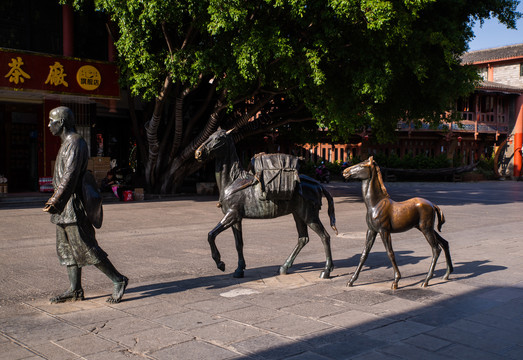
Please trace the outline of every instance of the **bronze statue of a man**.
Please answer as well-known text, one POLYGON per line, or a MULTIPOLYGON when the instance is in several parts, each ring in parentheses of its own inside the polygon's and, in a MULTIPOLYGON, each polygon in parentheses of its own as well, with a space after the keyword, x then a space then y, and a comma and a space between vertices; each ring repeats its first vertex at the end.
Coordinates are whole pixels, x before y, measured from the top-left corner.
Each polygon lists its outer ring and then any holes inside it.
POLYGON ((51 214, 51 222, 56 224, 56 240, 57 254, 61 265, 66 265, 70 284, 70 288, 62 294, 50 299, 51 303, 59 303, 67 301, 84 300, 84 293, 81 283, 81 270, 83 266, 94 265, 113 281, 114 287, 113 292, 107 301, 111 303, 119 303, 122 298, 129 280, 117 271, 97 242, 93 225, 100 228, 102 220, 101 198, 97 189, 93 183, 94 178, 87 169, 88 159, 88 148, 84 139, 76 132, 74 115, 68 107, 60 106, 50 111, 48 126, 52 134, 61 138, 61 145, 56 159, 53 178, 54 193, 51 198, 47 201, 43 210, 51 214))

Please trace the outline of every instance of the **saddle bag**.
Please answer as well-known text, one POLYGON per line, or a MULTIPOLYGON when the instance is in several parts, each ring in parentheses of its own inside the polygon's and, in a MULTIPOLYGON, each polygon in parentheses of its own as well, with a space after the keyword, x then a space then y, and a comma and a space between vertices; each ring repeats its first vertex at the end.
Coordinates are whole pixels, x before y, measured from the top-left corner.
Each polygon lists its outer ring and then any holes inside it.
POLYGON ((286 154, 269 154, 261 153, 254 156, 251 163, 254 168, 255 175, 261 186, 261 200, 291 200, 296 187, 300 180, 298 172, 300 158, 298 157, 286 154))

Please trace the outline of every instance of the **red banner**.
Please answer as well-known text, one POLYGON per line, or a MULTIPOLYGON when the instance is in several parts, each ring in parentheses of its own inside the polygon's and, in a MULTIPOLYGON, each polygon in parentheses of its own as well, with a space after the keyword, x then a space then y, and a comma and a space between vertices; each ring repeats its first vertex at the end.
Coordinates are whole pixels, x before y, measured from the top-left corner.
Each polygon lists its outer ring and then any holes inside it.
POLYGON ((119 75, 118 67, 112 63, 90 60, 85 60, 34 53, 14 51, 0 48, 0 87, 16 91, 26 91, 80 95, 93 97, 116 98, 120 96, 118 81, 119 75))

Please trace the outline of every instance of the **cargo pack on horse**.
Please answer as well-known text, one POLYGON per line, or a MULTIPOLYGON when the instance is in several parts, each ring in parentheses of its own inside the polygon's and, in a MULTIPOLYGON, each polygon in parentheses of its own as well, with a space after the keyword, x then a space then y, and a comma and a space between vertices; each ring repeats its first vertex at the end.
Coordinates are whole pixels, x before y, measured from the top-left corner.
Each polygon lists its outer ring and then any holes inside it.
POLYGON ((362 180, 362 194, 367 210, 366 220, 368 228, 366 238, 365 246, 361 256, 359 264, 348 284, 351 287, 357 278, 374 243, 377 234, 380 234, 395 273, 392 289, 396 289, 401 276, 395 258, 391 242, 391 233, 403 232, 415 227, 422 232, 432 249, 432 261, 426 278, 421 287, 426 287, 431 279, 442 247, 445 254, 447 269, 443 279, 447 280, 453 269, 448 242, 439 235, 434 229, 436 214, 438 219, 438 231, 441 231, 441 227, 445 221, 443 214, 438 206, 425 199, 417 197, 401 202, 392 201, 384 185, 379 167, 371 155, 369 159, 344 170, 343 175, 346 179, 353 178, 362 180))
MULTIPOLYGON (((272 167, 266 176, 261 176, 257 168, 255 174, 242 169, 230 131, 219 129, 206 140, 195 152, 195 158, 200 161, 204 161, 211 157, 215 158, 216 179, 220 195, 220 207, 225 215, 213 230, 209 232, 208 237, 213 259, 220 270, 225 271, 225 265, 221 260, 215 241, 217 235, 228 228, 232 227, 238 254, 238 267, 234 272, 234 277, 243 277, 246 265, 243 254, 243 240, 241 223, 243 218, 256 219, 267 219, 274 218, 292 213, 294 218, 299 236, 297 245, 284 263, 280 268, 280 274, 286 274, 300 251, 309 241, 307 226, 319 235, 324 246, 326 261, 325 267, 320 276, 322 278, 328 278, 333 267, 330 243, 330 237, 319 219, 322 194, 327 198, 330 223, 337 234, 335 224, 334 203, 332 197, 324 187, 313 179, 303 175, 292 174, 293 169, 282 168, 279 176, 277 170, 272 167), (269 184, 277 181, 286 184, 282 191, 282 196, 278 196, 278 191, 269 184), (290 180, 282 174, 287 171, 291 173, 290 180)), ((283 157, 290 155, 275 154, 280 158, 260 159, 254 161, 263 163, 274 162, 290 162, 283 157)))

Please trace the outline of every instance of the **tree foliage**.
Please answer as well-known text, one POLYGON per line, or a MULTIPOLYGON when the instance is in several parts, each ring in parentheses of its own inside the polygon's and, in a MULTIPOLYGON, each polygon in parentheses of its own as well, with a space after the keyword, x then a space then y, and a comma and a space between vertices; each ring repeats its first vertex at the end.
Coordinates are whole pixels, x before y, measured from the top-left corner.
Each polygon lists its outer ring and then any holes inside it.
MULTIPOLYGON (((154 110, 146 125, 147 141, 147 180, 152 189, 163 192, 174 191, 184 175, 197 168, 193 158, 194 150, 219 126, 236 129, 236 140, 290 123, 313 119, 329 129, 332 136, 340 140, 367 125, 383 140, 394 129, 398 119, 437 121, 453 100, 470 92, 478 78, 473 69, 460 65, 460 55, 467 50, 467 43, 473 37, 472 24, 494 16, 510 28, 521 15, 516 12, 517 0, 206 0, 93 0, 97 10, 105 12, 111 21, 124 81, 134 95, 154 103, 154 110)), ((73 6, 81 8, 87 0, 73 0, 73 6)))

